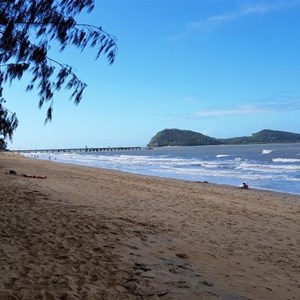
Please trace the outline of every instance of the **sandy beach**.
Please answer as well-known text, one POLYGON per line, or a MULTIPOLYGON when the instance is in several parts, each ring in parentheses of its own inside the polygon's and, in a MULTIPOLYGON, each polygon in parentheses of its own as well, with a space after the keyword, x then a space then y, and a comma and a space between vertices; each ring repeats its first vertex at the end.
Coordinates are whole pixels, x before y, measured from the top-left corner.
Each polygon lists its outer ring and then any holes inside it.
POLYGON ((0 153, 0 299, 206 299, 300 299, 300 196, 250 189, 244 190, 233 187, 215 185, 208 183, 180 181, 141 176, 100 169, 68 165, 30 159, 7 153, 0 153), (47 176, 47 179, 31 178, 8 174, 11 169, 20 174, 47 176))

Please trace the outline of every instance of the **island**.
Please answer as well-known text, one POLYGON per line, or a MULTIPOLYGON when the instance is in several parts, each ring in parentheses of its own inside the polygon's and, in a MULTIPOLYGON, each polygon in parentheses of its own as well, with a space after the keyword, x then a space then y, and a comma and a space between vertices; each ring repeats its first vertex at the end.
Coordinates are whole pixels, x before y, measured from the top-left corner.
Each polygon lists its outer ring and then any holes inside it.
POLYGON ((189 130, 173 129, 165 129, 160 131, 153 136, 147 146, 150 147, 180 146, 189 146, 212 145, 224 145, 255 144, 280 143, 300 143, 300 134, 289 132, 274 130, 265 129, 253 134, 250 136, 235 137, 223 139, 214 138, 194 131, 189 130))

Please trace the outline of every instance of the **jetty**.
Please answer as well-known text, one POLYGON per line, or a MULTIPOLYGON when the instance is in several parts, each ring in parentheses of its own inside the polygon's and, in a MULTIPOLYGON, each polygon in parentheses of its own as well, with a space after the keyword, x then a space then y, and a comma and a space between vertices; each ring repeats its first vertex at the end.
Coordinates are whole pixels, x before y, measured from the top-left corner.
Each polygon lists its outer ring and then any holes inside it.
POLYGON ((17 150, 13 150, 13 152, 24 153, 69 153, 88 152, 99 152, 118 151, 125 151, 140 150, 143 148, 141 147, 105 147, 107 148, 100 147, 96 147, 88 148, 90 147, 86 147, 82 148, 73 148, 53 149, 35 149, 17 150))

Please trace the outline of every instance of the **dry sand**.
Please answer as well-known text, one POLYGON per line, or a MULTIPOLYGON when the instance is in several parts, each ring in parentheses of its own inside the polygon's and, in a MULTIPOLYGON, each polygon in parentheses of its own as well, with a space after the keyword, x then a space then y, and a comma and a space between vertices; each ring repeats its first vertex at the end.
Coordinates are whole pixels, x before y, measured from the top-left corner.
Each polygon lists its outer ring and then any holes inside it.
POLYGON ((300 196, 214 185, 208 183, 190 182, 132 175, 113 171, 60 164, 51 162, 29 159, 2 153, 0 157, 0 299, 199 299, 300 299, 300 196), (11 169, 19 173, 42 175, 48 179, 27 178, 8 174, 11 169))

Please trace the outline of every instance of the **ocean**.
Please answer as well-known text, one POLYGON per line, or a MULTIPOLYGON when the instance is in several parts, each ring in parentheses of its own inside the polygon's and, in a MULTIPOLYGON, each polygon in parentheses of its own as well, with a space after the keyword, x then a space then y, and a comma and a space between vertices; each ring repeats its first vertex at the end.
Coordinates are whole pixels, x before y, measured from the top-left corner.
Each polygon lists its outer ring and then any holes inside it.
POLYGON ((113 151, 70 153, 33 153, 24 155, 41 159, 55 161, 61 163, 68 163, 123 171, 138 174, 194 181, 205 181, 216 184, 223 184, 235 186, 240 186, 244 181, 252 188, 283 192, 300 195, 300 144, 262 144, 258 145, 228 145, 181 147, 168 147, 130 151, 113 151))

